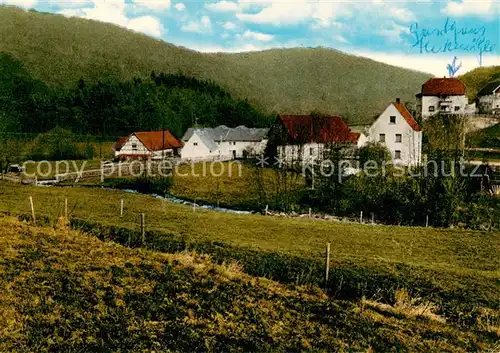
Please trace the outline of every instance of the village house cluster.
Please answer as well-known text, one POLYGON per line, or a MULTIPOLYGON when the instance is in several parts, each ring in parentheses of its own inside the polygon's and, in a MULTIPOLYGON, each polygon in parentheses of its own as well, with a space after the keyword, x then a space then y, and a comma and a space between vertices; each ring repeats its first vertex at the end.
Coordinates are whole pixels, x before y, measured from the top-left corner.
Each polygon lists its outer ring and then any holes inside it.
POLYGON ((389 150, 393 164, 412 166, 420 164, 422 159, 422 129, 418 121, 423 121, 437 114, 466 115, 500 113, 500 81, 489 83, 479 93, 475 103, 469 104, 465 85, 457 78, 431 78, 422 85, 422 90, 416 95, 415 118, 399 98, 387 106, 374 121, 371 125, 360 128, 350 128, 340 116, 283 115, 279 115, 270 128, 250 128, 243 126, 232 128, 223 125, 212 128, 190 127, 180 140, 168 131, 136 132, 118 141, 113 147, 116 159, 161 159, 174 157, 186 162, 209 161, 222 161, 263 155, 268 145, 274 145, 276 156, 282 161, 299 160, 305 161, 324 158, 325 147, 330 144, 341 144, 346 146, 346 154, 354 157, 356 150, 370 143, 377 143, 385 146, 389 150))

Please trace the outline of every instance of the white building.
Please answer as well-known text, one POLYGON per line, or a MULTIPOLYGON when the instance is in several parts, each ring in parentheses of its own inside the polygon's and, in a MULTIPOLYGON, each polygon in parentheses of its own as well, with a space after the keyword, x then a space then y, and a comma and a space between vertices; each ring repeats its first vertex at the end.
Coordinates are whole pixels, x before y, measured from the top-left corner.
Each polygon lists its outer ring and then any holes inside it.
POLYGON ((182 160, 227 160, 246 157, 246 156, 259 155, 263 153, 267 143, 268 128, 248 128, 244 126, 239 126, 235 128, 229 128, 226 126, 222 125, 215 128, 189 128, 184 135, 182 139, 184 143, 181 153, 182 160))
POLYGON ((416 106, 417 118, 425 119, 438 113, 445 114, 469 115, 475 113, 475 106, 468 106, 468 100, 465 85, 459 80, 455 78, 431 78, 422 85, 422 91, 416 95, 417 102, 416 106))
POLYGON ((500 114, 500 81, 496 81, 488 83, 485 87, 484 86, 478 94, 477 100, 477 104, 480 114, 500 114))
POLYGON ((179 150, 183 145, 181 141, 171 134, 168 130, 162 131, 136 132, 119 140, 113 146, 114 154, 115 158, 124 159, 159 159, 172 157, 178 155, 179 150))
POLYGON ((421 163, 422 143, 422 132, 419 125, 405 106, 398 98, 395 103, 391 103, 382 113, 368 129, 368 139, 370 142, 379 143, 387 147, 391 155, 392 160, 394 164, 410 166, 414 166, 421 163))
POLYGON ((356 150, 366 142, 366 137, 363 133, 352 132, 342 118, 338 116, 313 117, 309 115, 281 115, 273 125, 270 134, 270 139, 273 139, 272 144, 277 149, 270 154, 275 154, 279 161, 286 163, 296 162, 301 163, 310 163, 320 161, 328 158, 327 149, 332 145, 336 145, 343 148, 344 158, 354 157, 356 150))

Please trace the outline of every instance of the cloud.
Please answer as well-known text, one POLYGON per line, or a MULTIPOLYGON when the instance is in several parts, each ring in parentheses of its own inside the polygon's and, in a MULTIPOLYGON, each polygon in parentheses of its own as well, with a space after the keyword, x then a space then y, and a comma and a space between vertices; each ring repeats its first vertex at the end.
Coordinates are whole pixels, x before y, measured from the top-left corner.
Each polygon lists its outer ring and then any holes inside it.
POLYGON ((445 7, 440 12, 446 15, 457 17, 471 16, 488 17, 494 16, 500 10, 499 6, 495 6, 493 0, 483 0, 479 1, 475 0, 464 0, 460 1, 448 1, 445 7))
POLYGON ((64 9, 58 12, 59 13, 68 17, 80 17, 114 24, 139 32, 158 37, 164 33, 164 30, 159 19, 152 16, 144 16, 133 18, 128 18, 125 14, 126 6, 124 0, 93 0, 94 7, 88 7, 77 9, 64 9))
POLYGON ((26 9, 33 8, 37 2, 37 0, 0 0, 0 5, 12 5, 21 7, 26 9))
POLYGON ((304 0, 300 0, 293 2, 274 2, 260 10, 258 13, 247 13, 241 12, 236 14, 237 18, 242 21, 261 25, 266 24, 278 26, 291 25, 307 21, 312 17, 312 9, 311 4, 304 0))
POLYGON ((228 21, 223 24, 223 28, 226 30, 236 30, 238 27, 234 22, 228 21))
POLYGON ((410 22, 416 21, 416 18, 414 14, 409 10, 405 8, 401 8, 391 7, 389 10, 391 17, 399 21, 407 23, 410 22))
POLYGON ((159 19, 152 16, 143 16, 129 20, 127 27, 129 29, 151 35, 151 36, 160 37, 165 32, 163 27, 159 19))
POLYGON ((202 33, 212 32, 211 31, 211 21, 209 17, 207 16, 203 16, 200 21, 190 21, 186 24, 181 27, 181 30, 185 32, 202 33))
POLYGON ((243 38, 254 39, 260 41, 266 42, 270 41, 274 39, 274 36, 272 35, 259 32, 252 31, 250 30, 246 30, 243 35, 243 38))
POLYGON ((176 10, 180 11, 184 11, 186 8, 186 6, 182 3, 178 3, 174 6, 176 10))
POLYGON ((402 34, 410 34, 410 29, 406 26, 400 25, 393 21, 389 21, 387 26, 383 27, 375 33, 385 38, 387 41, 395 43, 400 43, 404 41, 403 37, 402 39, 402 34))
POLYGON ((343 36, 339 34, 335 35, 333 37, 334 41, 335 40, 342 43, 349 43, 349 41, 343 36))
POLYGON ((156 11, 169 9, 171 5, 171 1, 169 0, 132 0, 133 3, 142 7, 153 10, 158 10, 156 11))
POLYGON ((214 3, 210 3, 205 5, 205 8, 211 11, 220 13, 229 12, 235 12, 239 8, 238 7, 237 3, 229 1, 224 0, 214 3))

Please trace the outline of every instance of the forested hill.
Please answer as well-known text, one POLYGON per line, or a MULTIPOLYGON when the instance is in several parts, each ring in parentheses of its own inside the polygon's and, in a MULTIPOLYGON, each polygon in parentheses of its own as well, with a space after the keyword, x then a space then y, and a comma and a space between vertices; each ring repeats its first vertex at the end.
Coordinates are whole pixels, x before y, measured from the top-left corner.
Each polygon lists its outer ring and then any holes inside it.
POLYGON ((106 80, 125 81, 138 77, 147 79, 152 71, 170 73, 179 73, 205 80, 212 80, 223 87, 235 98, 248 100, 253 106, 262 107, 266 113, 309 113, 314 110, 322 113, 339 114, 349 119, 351 123, 367 122, 382 111, 388 103, 398 97, 405 101, 414 102, 414 95, 430 75, 385 64, 368 59, 345 54, 335 50, 320 48, 275 49, 258 52, 231 54, 204 54, 176 46, 114 25, 77 18, 67 18, 60 15, 38 13, 11 7, 0 6, 0 50, 23 62, 27 70, 34 78, 52 86, 74 87, 76 82, 82 77, 87 85, 106 80))
POLYGON ((48 131, 56 127, 65 128, 79 134, 91 134, 103 136, 117 136, 135 131, 169 129, 177 136, 182 136, 186 129, 196 123, 202 126, 213 126, 224 124, 232 127, 243 124, 252 127, 267 127, 273 117, 253 108, 247 101, 234 99, 229 93, 213 82, 199 80, 179 74, 167 74, 151 72, 149 77, 144 79, 138 78, 122 82, 110 79, 91 84, 81 79, 74 83, 72 88, 50 87, 44 83, 31 77, 21 62, 4 53, 0 53, 0 133, 7 132, 39 133, 48 131))

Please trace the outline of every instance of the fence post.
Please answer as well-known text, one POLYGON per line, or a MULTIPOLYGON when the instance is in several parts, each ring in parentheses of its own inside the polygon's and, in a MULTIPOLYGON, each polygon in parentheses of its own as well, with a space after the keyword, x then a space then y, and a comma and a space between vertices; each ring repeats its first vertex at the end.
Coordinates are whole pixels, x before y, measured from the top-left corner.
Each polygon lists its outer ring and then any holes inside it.
POLYGON ((329 241, 326 245, 326 254, 325 273, 325 291, 327 291, 328 287, 329 274, 330 264, 330 245, 329 241))
POLYGON ((371 214, 372 218, 372 222, 371 220, 372 225, 375 224, 374 221, 374 213, 371 214))
POLYGON ((193 212, 196 212, 196 199, 194 199, 193 206, 193 212))
POLYGON ((164 197, 162 200, 162 208, 163 214, 166 214, 166 200, 164 197))
POLYGON ((309 208, 309 220, 311 217, 311 208, 309 208))
POLYGON ((29 196, 30 206, 32 214, 32 217, 34 225, 36 225, 36 219, 32 196, 29 196))
POLYGON ((142 245, 146 244, 145 243, 145 214, 143 213, 141 213, 141 235, 142 245))
POLYGON ((265 213, 266 216, 268 213, 268 204, 266 204, 265 213))
POLYGON ((120 217, 124 217, 123 216, 124 200, 122 198, 120 201, 120 217))
POLYGON ((360 223, 364 222, 363 221, 363 211, 361 211, 360 214, 360 223))
POLYGON ((67 222, 68 220, 68 200, 66 196, 65 201, 65 216, 67 222))
POLYGON ((430 216, 426 215, 426 222, 425 227, 428 227, 428 223, 429 217, 430 216))

